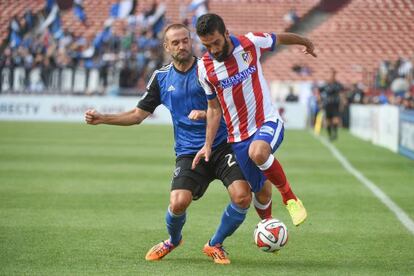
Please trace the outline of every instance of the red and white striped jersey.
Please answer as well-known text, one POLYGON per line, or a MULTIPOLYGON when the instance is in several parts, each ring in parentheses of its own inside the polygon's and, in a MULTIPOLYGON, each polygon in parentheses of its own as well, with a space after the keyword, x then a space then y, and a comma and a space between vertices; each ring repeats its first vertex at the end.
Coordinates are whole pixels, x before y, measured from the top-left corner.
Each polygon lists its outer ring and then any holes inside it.
POLYGON ((282 120, 272 103, 269 87, 263 75, 260 59, 263 52, 270 51, 274 49, 276 42, 276 38, 275 34, 263 33, 249 33, 245 35, 236 37, 232 36, 230 37, 234 46, 233 53, 222 62, 219 62, 213 59, 208 52, 198 61, 198 78, 209 99, 217 97, 221 105, 228 132, 228 142, 239 142, 251 137, 264 122, 282 120))

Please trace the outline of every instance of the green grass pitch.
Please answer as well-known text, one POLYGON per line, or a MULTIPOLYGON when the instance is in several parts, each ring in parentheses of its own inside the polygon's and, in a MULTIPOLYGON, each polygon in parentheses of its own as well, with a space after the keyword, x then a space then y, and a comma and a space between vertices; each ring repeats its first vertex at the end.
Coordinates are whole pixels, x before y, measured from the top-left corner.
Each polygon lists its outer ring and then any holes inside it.
MULTIPOLYGON (((0 122, 0 275, 414 275, 414 237, 379 200, 342 167, 324 146, 307 131, 286 130, 285 140, 276 154, 283 164, 294 191, 301 197, 310 215, 305 224, 297 228, 293 226, 278 193, 274 190, 273 214, 288 225, 290 237, 287 246, 277 255, 264 253, 255 247, 252 236, 254 226, 259 220, 252 206, 244 224, 224 243, 233 264, 226 266, 216 265, 201 253, 202 247, 216 229, 222 212, 229 200, 225 188, 217 181, 213 182, 204 197, 190 206, 184 231, 184 244, 160 262, 146 262, 144 256, 151 246, 167 237, 164 218, 169 199, 170 180, 174 167, 174 158, 171 127, 145 125, 137 127, 89 126, 83 124, 0 122)), ((414 161, 357 139, 344 130, 335 144, 354 166, 379 187, 414 220, 414 161)))

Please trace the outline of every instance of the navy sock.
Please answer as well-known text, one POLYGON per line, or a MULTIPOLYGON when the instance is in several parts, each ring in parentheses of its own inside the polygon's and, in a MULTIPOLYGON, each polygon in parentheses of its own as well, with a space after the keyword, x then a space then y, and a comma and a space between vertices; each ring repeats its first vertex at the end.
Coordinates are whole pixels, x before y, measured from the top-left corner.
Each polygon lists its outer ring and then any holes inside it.
POLYGON ((176 246, 178 245, 182 238, 181 232, 186 220, 186 212, 182 213, 184 214, 177 215, 171 212, 170 208, 168 208, 166 215, 166 223, 168 232, 170 236, 170 240, 173 245, 176 246))
POLYGON ((218 228, 213 236, 210 241, 210 245, 222 244, 225 239, 229 236, 232 235, 245 219, 246 215, 248 209, 243 209, 237 206, 233 202, 226 207, 226 208, 222 215, 221 222, 218 228))

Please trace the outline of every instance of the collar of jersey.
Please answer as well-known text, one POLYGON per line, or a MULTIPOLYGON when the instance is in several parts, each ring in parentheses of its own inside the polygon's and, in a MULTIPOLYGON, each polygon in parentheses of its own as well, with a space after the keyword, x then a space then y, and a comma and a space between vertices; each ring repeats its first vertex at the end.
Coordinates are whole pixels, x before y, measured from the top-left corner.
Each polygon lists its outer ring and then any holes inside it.
POLYGON ((185 72, 180 70, 175 67, 173 63, 172 62, 172 66, 176 72, 182 74, 186 74, 192 70, 197 63, 197 57, 194 56, 195 58, 193 63, 191 67, 186 71, 185 72))
POLYGON ((240 44, 240 42, 236 36, 232 35, 230 35, 230 38, 234 47, 232 53, 234 52, 235 48, 237 48, 240 44))

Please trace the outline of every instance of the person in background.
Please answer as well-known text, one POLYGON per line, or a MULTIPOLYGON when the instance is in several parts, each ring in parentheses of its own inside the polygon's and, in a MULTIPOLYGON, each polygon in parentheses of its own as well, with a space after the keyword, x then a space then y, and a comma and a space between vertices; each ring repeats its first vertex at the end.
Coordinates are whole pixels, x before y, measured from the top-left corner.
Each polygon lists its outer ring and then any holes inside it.
POLYGON ((294 95, 293 87, 289 87, 289 91, 287 96, 286 97, 285 101, 288 102, 297 102, 299 101, 299 97, 295 94, 294 95))
POLYGON ((338 139, 338 128, 340 124, 341 120, 340 121, 341 116, 340 111, 341 99, 344 88, 342 84, 336 80, 336 70, 332 68, 330 70, 330 75, 327 81, 320 89, 320 96, 323 108, 325 112, 325 116, 327 125, 327 130, 329 138, 332 141, 338 139))

